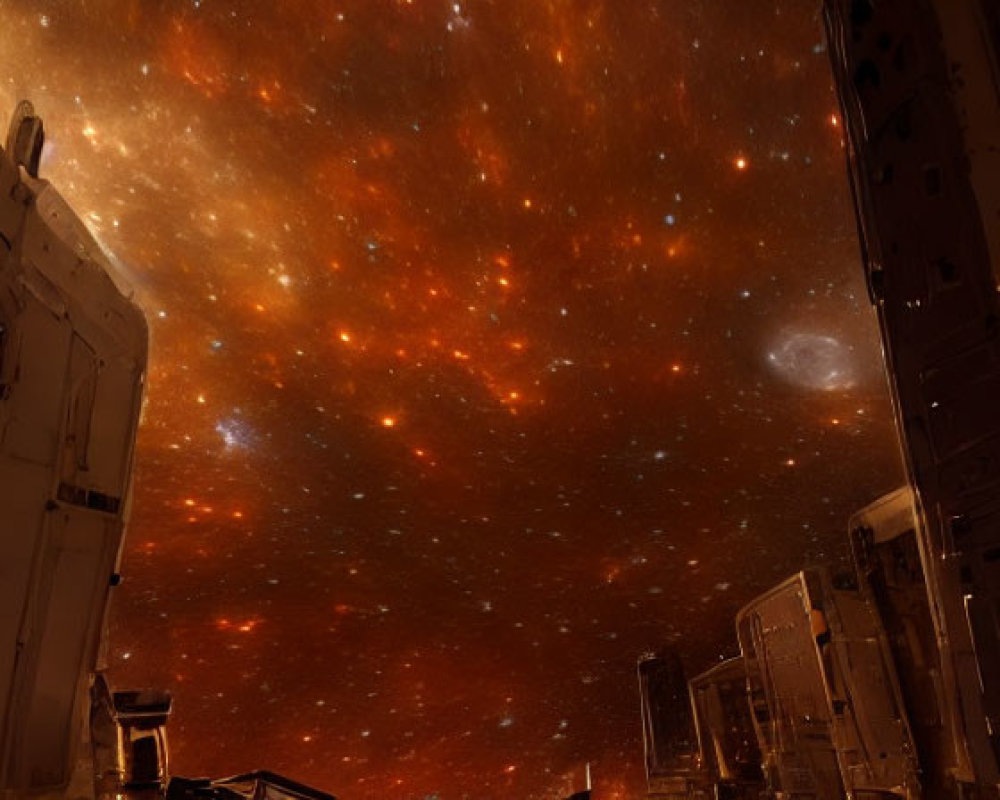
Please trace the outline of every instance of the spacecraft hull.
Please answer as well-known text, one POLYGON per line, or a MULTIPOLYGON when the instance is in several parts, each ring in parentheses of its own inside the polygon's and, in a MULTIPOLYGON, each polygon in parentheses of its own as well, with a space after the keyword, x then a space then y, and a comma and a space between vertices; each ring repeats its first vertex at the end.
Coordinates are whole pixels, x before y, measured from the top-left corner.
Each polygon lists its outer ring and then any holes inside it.
POLYGON ((941 677, 942 711, 954 760, 951 776, 964 785, 995 788, 1000 782, 1000 491, 1000 310, 996 278, 1000 255, 1000 89, 998 82, 995 4, 973 0, 854 2, 828 0, 825 6, 832 61, 847 133, 849 168, 869 293, 878 315, 896 421, 918 521, 915 532, 937 646, 933 656, 941 677))
POLYGON ((116 575, 129 499, 130 479, 147 351, 147 330, 144 315, 110 279, 111 266, 92 237, 55 190, 12 159, 9 149, 0 153, 0 441, 0 492, 4 509, 0 534, 0 790, 11 796, 63 795, 81 758, 92 677, 101 665, 101 644, 112 577, 116 575))
POLYGON ((746 668, 742 657, 735 657, 722 662, 689 681, 689 691, 697 736, 701 768, 707 773, 708 780, 723 788, 723 793, 733 798, 755 800, 764 791, 764 780, 761 765, 761 756, 746 694, 746 668))

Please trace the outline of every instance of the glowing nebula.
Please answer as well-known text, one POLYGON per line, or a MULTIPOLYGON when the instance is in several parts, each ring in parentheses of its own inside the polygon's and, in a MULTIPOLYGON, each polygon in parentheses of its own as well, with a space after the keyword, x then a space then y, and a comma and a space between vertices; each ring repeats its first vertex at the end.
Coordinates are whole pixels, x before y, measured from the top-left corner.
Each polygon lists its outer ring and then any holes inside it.
POLYGON ((30 96, 50 137, 42 170, 118 260, 150 318, 151 356, 122 586, 115 590, 110 658, 115 686, 163 686, 176 696, 170 735, 176 774, 219 776, 267 767, 352 800, 552 800, 580 787, 585 763, 593 764, 596 798, 642 797, 644 781, 634 659, 667 641, 679 642, 692 669, 732 650, 734 610, 773 582, 841 547, 846 515, 892 485, 897 458, 882 385, 853 378, 851 344, 867 343, 860 364, 877 360, 846 187, 842 141, 817 2, 624 0, 5 0, 0 31, 0 111, 30 96), (758 352, 774 321, 801 312, 824 323, 776 342, 769 362, 758 352))
POLYGON ((781 338, 767 354, 767 361, 774 371, 787 381, 804 388, 825 391, 847 390, 856 384, 855 370, 850 350, 833 336, 814 333, 797 332, 788 334, 781 338))

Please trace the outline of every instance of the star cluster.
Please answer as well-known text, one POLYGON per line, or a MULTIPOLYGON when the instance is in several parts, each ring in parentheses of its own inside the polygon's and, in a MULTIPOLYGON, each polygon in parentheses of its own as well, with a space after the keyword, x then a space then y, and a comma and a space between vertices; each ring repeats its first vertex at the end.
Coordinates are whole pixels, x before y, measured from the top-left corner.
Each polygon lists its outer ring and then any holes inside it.
POLYGON ((151 359, 124 573, 113 611, 112 675, 117 684, 166 686, 176 695, 171 731, 175 773, 223 775, 265 766, 349 798, 555 798, 579 786, 584 763, 592 762, 599 798, 638 797, 643 784, 634 659, 665 642, 678 643, 693 672, 732 647, 732 615, 746 600, 807 562, 842 559, 848 513, 901 481, 873 320, 865 296, 846 188, 842 137, 816 2, 663 0, 192 0, 188 2, 11 0, 2 4, 0 106, 30 96, 47 124, 43 169, 108 249, 151 320, 151 359))

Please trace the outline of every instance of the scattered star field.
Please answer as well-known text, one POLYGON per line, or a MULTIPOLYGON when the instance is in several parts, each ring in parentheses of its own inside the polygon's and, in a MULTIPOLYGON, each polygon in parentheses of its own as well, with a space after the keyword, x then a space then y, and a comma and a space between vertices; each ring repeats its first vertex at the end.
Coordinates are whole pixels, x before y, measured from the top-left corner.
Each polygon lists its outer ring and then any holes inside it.
POLYGON ((596 798, 638 798, 644 784, 634 660, 645 650, 678 643, 692 673, 734 648, 733 615, 748 599, 805 564, 844 559, 847 515, 902 481, 873 316, 867 304, 847 189, 843 145, 816 0, 286 0, 91 0, 0 1, 0 108, 28 96, 47 124, 42 176, 50 178, 106 247, 150 318, 151 357, 122 587, 115 590, 110 661, 115 684, 169 687, 176 703, 170 730, 175 774, 220 776, 265 767, 349 798, 555 798, 581 786, 584 763, 592 762, 596 798))

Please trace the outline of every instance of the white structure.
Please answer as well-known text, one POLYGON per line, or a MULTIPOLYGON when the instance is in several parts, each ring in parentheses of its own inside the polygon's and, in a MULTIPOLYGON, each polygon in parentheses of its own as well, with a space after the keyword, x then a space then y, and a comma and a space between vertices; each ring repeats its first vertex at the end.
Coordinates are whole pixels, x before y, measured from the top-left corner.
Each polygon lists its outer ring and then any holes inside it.
POLYGON ((102 663, 101 645, 111 585, 117 582, 117 568, 129 502, 130 480, 147 353, 147 328, 143 314, 110 279, 111 268, 96 242, 56 191, 36 174, 42 139, 41 123, 28 104, 21 104, 12 122, 6 149, 0 152, 0 794, 3 798, 88 796, 94 794, 89 745, 90 690, 102 663))

